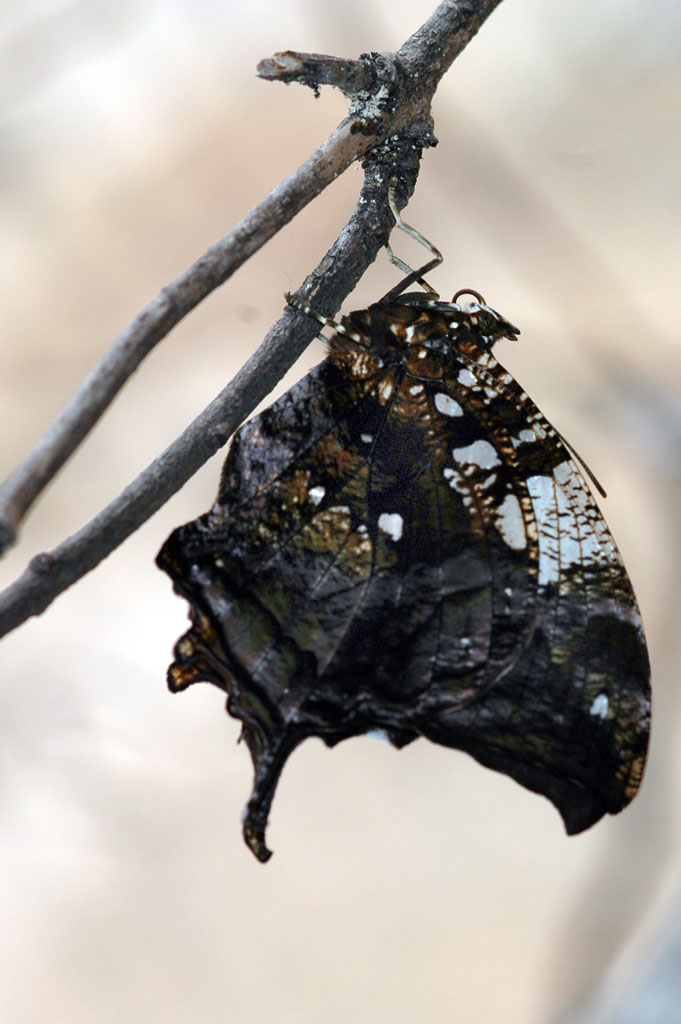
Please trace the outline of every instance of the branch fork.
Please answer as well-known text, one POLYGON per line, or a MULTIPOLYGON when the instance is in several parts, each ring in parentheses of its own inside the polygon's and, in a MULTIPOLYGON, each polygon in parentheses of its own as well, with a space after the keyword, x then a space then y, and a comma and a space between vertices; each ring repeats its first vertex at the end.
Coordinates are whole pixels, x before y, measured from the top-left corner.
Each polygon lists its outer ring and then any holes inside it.
MULTIPOLYGON (((352 217, 323 259, 295 293, 324 315, 333 315, 386 242, 395 223, 387 201, 390 184, 394 179, 397 205, 403 208, 414 189, 423 148, 436 145, 429 106, 441 77, 501 0, 443 0, 422 27, 394 54, 368 53, 355 60, 285 51, 261 61, 256 72, 263 79, 305 84, 316 92, 325 84, 339 88, 351 100, 350 112, 329 138, 288 178, 143 309, 114 342, 31 453, 0 488, 0 554, 16 541, 20 524, 37 498, 92 428, 140 362, 171 329, 357 159, 363 161, 365 181, 352 217)), ((315 323, 289 306, 233 380, 165 451, 89 523, 50 551, 35 556, 21 576, 0 594, 0 636, 45 610, 56 596, 92 569, 163 505, 227 440, 243 420, 270 391, 316 334, 315 323)))

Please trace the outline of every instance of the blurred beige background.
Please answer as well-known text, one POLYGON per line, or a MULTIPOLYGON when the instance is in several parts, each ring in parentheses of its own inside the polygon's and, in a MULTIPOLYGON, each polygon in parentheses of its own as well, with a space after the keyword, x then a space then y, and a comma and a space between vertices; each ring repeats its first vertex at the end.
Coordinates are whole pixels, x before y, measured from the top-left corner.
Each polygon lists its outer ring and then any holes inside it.
MULTIPOLYGON (((674 2, 506 0, 454 66, 435 99, 437 147, 425 155, 420 184, 406 216, 444 251, 447 260, 432 280, 446 294, 469 284, 523 329, 518 345, 500 344, 497 355, 590 464, 610 492, 604 508, 639 595, 651 647, 657 715, 649 769, 641 795, 626 813, 570 840, 550 804, 457 753, 420 742, 400 752, 366 738, 330 750, 311 740, 291 758, 276 801, 268 835, 276 856, 262 868, 241 843, 239 815, 250 788, 250 760, 218 691, 205 686, 171 698, 163 680, 173 643, 186 624, 186 609, 152 561, 170 529, 207 509, 217 488, 220 456, 100 568, 0 645, 0 903, 2 907, 0 1017, 15 1024, 117 1024, 128 1021, 341 1024, 472 1022, 534 1024, 550 1021, 601 981, 615 990, 634 975, 647 939, 664 918, 679 872, 679 523, 681 422, 679 316, 679 141, 681 13, 674 2)), ((3 297, 0 336, 0 476, 21 459, 104 349, 136 312, 310 153, 344 115, 341 97, 256 81, 256 61, 286 47, 346 55, 397 48, 435 5, 393 0, 251 0, 28 1, 0 6, 0 243, 3 297)), ((315 265, 352 209, 362 174, 353 168, 166 339, 138 372, 105 420, 50 487, 0 571, 4 585, 37 553, 79 527, 171 441, 251 353, 283 306, 282 294, 315 265)), ((383 259, 365 277, 349 308, 363 306, 394 284, 394 269, 383 259)), ((317 343, 288 380, 322 357, 317 343)))

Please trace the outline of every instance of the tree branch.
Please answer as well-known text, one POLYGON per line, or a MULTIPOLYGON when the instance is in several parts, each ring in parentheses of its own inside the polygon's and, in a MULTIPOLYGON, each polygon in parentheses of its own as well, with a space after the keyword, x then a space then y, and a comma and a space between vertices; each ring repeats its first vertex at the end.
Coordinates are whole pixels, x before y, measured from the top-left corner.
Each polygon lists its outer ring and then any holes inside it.
POLYGON ((341 89, 344 94, 353 98, 370 85, 366 65, 360 61, 338 58, 332 56, 285 51, 276 53, 270 58, 266 58, 259 63, 256 72, 259 78, 287 83, 294 81, 310 86, 317 96, 321 85, 331 85, 341 89))
MULTIPOLYGON (((19 523, 39 494, 85 436, 142 359, 168 331, 355 160, 365 155, 365 183, 353 216, 325 257, 297 294, 329 316, 336 311, 388 239, 393 222, 386 199, 391 179, 397 179, 398 206, 404 205, 414 189, 422 148, 435 144, 429 106, 440 78, 501 0, 444 0, 424 25, 394 54, 366 54, 357 62, 286 52, 258 65, 261 77, 300 81, 315 88, 329 80, 354 98, 350 114, 313 156, 145 308, 114 343, 40 442, 0 491, 0 550, 14 540, 19 523)), ((288 309, 235 378, 194 422, 119 496, 71 538, 33 559, 21 577, 0 595, 0 636, 47 608, 54 598, 93 568, 158 509, 223 444, 248 413, 271 390, 316 333, 315 324, 288 309)))
POLYGON ((375 135, 360 136, 352 132, 352 120, 347 118, 324 144, 287 179, 278 186, 231 231, 209 249, 173 282, 164 288, 119 336, 81 385, 67 405, 27 457, 0 488, 0 556, 16 539, 18 526, 36 499, 93 427, 136 368, 169 331, 209 294, 228 279, 236 270, 354 161, 365 153, 375 140, 375 135))
MULTIPOLYGON (((236 376, 175 441, 116 498, 79 531, 48 552, 36 556, 21 576, 0 594, 0 637, 27 619, 44 611, 56 596, 94 568, 172 496, 227 440, 247 415, 271 389, 273 380, 279 380, 318 332, 318 324, 287 306, 284 313, 236 376)), ((389 181, 378 166, 371 169, 352 218, 328 253, 297 294, 313 297, 315 308, 331 313, 337 309, 347 291, 353 288, 389 233, 392 222, 385 200, 389 181)))

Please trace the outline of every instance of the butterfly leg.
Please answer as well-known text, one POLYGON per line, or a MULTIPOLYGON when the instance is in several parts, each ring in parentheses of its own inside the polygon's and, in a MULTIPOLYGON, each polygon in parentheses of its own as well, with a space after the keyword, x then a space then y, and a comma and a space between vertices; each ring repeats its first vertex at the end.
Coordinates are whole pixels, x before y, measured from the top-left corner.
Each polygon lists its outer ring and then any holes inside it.
POLYGON ((306 302, 302 301, 290 293, 286 292, 284 296, 289 306, 315 319, 322 325, 330 328, 356 342, 362 342, 362 338, 357 332, 350 329, 342 323, 336 321, 319 313, 315 310, 306 302))
POLYGON ((383 297, 380 302, 390 301, 400 295, 413 283, 418 283, 435 299, 439 298, 439 293, 424 280, 424 275, 437 266, 443 261, 443 255, 437 248, 416 229, 403 220, 395 201, 393 180, 388 193, 388 202, 397 227, 412 237, 431 252, 432 258, 422 266, 415 270, 395 254, 389 243, 385 244, 391 262, 401 270, 407 276, 383 297))

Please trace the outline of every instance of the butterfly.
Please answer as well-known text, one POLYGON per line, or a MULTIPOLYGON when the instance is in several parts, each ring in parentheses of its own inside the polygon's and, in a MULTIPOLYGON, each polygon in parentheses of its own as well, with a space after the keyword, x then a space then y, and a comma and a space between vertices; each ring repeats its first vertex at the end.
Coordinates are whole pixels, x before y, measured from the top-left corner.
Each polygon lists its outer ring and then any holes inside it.
MULTIPOLYGON (((649 664, 639 609, 620 555, 571 450, 492 352, 495 343, 520 333, 476 292, 461 291, 448 303, 432 292, 405 292, 422 271, 415 271, 379 301, 329 324, 335 329, 324 361, 235 434, 225 463, 216 502, 208 513, 172 532, 156 560, 190 604, 191 629, 178 641, 167 679, 173 692, 205 680, 227 691, 227 712, 239 720, 254 764, 254 787, 243 818, 244 838, 258 859, 267 861, 266 824, 278 779, 290 752, 308 736, 320 736, 329 746, 354 735, 380 731, 399 749, 420 736, 464 752, 554 802, 571 834, 623 809, 639 788, 646 757, 650 716, 649 664)), ((289 300, 311 316, 309 306, 289 300)))

